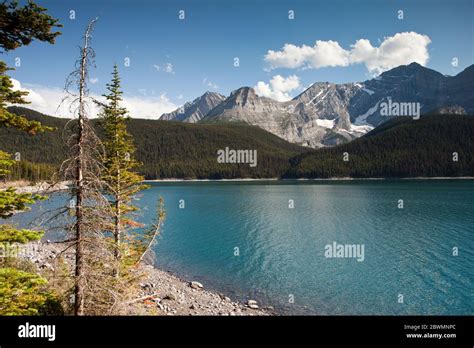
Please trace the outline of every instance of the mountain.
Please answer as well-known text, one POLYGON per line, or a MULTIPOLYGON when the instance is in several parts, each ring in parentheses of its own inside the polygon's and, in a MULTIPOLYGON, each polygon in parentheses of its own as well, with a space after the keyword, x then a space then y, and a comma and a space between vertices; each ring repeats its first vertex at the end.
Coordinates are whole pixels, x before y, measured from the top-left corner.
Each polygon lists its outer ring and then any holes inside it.
MULTIPOLYGON (((281 103, 269 98, 258 96, 253 88, 247 87, 244 87, 232 92, 228 98, 209 112, 201 122, 235 121, 255 125, 272 133, 290 142, 297 143, 301 143, 303 128, 307 122, 304 118, 300 117, 294 113, 289 104, 285 103, 281 103)), ((324 131, 319 129, 315 131, 321 131, 321 134, 312 133, 312 138, 320 138, 324 136, 324 131)))
POLYGON ((204 94, 191 102, 187 102, 181 107, 170 113, 163 114, 160 118, 162 120, 179 121, 191 123, 195 123, 202 119, 208 112, 219 104, 227 98, 219 93, 209 92, 209 91, 204 94))
MULTIPOLYGON (((221 124, 194 124, 156 120, 130 119, 127 123, 128 130, 133 135, 137 150, 137 159, 143 163, 139 171, 148 179, 165 178, 187 178, 212 179, 249 177, 256 178, 271 178, 280 176, 290 168, 289 159, 296 155, 311 150, 287 142, 276 136, 257 127, 244 124, 225 123, 221 124), (224 148, 243 150, 257 150, 257 167, 251 167, 247 164, 222 164, 217 162, 217 151, 224 148)), ((48 126, 56 127, 56 131, 42 133, 35 136, 29 136, 15 129, 0 127, 0 149, 12 153, 20 152, 22 161, 59 166, 67 156, 67 148, 64 144, 62 130, 68 119, 52 117, 23 107, 9 107, 10 111, 22 115, 31 120, 37 120, 48 126)), ((102 133, 97 120, 91 120, 100 137, 102 133)))
POLYGON ((258 126, 290 142, 309 147, 319 147, 325 145, 333 145, 351 140, 363 134, 373 127, 354 127, 350 124, 349 115, 344 109, 345 105, 352 95, 350 85, 337 85, 326 83, 319 83, 313 85, 293 100, 288 102, 278 102, 269 98, 258 96, 253 88, 244 87, 232 92, 228 98, 209 112, 200 122, 233 121, 242 122, 258 126))
POLYGON ((472 73, 472 66, 454 77, 446 76, 431 69, 426 68, 416 63, 405 66, 400 66, 385 72, 373 79, 364 82, 361 86, 361 92, 357 93, 349 105, 349 112, 351 116, 351 122, 358 124, 366 123, 377 126, 391 118, 381 115, 381 103, 389 101, 403 103, 420 103, 422 115, 435 109, 453 105, 461 106, 468 113, 472 114, 474 110, 474 101, 472 95, 466 91, 474 89, 474 77, 472 73))
POLYGON ((220 122, 224 121, 243 122, 260 127, 290 142, 315 148, 336 145, 350 141, 361 136, 394 116, 383 116, 383 105, 390 103, 419 103, 421 114, 448 107, 464 109, 466 113, 474 114, 474 64, 454 77, 446 76, 415 63, 391 69, 372 79, 359 83, 336 84, 327 82, 317 82, 290 101, 280 102, 257 95, 251 87, 243 87, 233 91, 231 95, 205 114, 199 122, 220 122))
MULTIPOLYGON (((348 143, 316 150, 298 146, 287 142, 276 136, 257 127, 235 122, 193 124, 155 120, 132 119, 128 121, 128 129, 134 137, 137 148, 137 157, 144 164, 140 169, 147 179, 164 178, 198 178, 202 179, 239 178, 282 178, 375 177, 396 178, 401 177, 474 176, 474 117, 467 115, 428 115, 416 120, 406 117, 394 118, 382 124, 365 135, 348 143), (257 150, 258 164, 254 169, 247 164, 221 164, 217 162, 217 151, 226 148, 257 150), (342 161, 345 152, 349 155, 349 162, 342 161), (458 153, 458 161, 453 161, 453 152, 458 153)), ((30 137, 14 129, 0 128, 0 149, 11 153, 20 152, 22 161, 58 166, 66 157, 67 149, 62 140, 62 127, 69 120, 47 116, 27 108, 11 107, 10 110, 58 129, 30 137)), ((26 165, 22 170, 28 174, 41 168, 26 165)), ((95 128, 101 130, 96 121, 92 121, 95 128)))
POLYGON ((474 176, 474 117, 465 115, 428 115, 416 120, 406 117, 394 118, 384 123, 367 134, 351 142, 334 147, 321 149, 308 153, 299 155, 291 160, 291 169, 282 177, 289 178, 327 178, 332 177, 377 178, 439 177, 474 176), (346 153, 348 157, 348 162, 343 160, 346 153))

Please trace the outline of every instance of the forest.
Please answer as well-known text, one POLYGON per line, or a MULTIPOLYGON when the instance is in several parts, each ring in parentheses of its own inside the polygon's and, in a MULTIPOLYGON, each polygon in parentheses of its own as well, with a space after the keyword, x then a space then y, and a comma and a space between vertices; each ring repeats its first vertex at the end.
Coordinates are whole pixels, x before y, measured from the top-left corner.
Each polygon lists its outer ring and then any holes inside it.
MULTIPOLYGON (((137 146, 136 159, 142 163, 138 170, 146 179, 177 178, 217 179, 226 178, 278 178, 290 168, 289 158, 312 150, 288 143, 274 135, 254 126, 230 123, 225 124, 192 124, 176 122, 139 119, 129 119, 127 123, 127 127, 137 146), (227 148, 258 150, 258 164, 254 169, 245 164, 226 164, 217 162, 217 150, 227 148)), ((62 138, 62 129, 68 120, 43 115, 35 111, 21 107, 10 107, 11 112, 23 115, 28 119, 38 121, 56 130, 33 136, 26 136, 16 129, 0 128, 1 148, 11 153, 21 153, 23 159, 33 163, 39 163, 49 168, 60 165, 68 150, 62 138)), ((99 137, 104 138, 99 120, 92 120, 92 124, 97 130, 99 137)), ((47 171, 42 179, 50 177, 47 171)))
MULTIPOLYGON (((135 157, 136 147, 126 125, 128 111, 122 107, 122 87, 117 65, 111 66, 111 80, 106 85, 105 102, 99 104, 101 140, 88 117, 88 104, 96 102, 88 97, 87 79, 89 68, 94 65, 95 54, 91 44, 92 33, 98 18, 90 20, 85 30, 74 70, 66 79, 68 102, 76 117, 65 124, 63 119, 50 125, 43 123, 44 119, 33 119, 6 107, 12 104, 28 104, 26 91, 15 89, 8 72, 13 69, 0 60, 0 127, 4 132, 0 139, 0 179, 6 182, 0 193, 0 315, 91 315, 120 314, 124 312, 139 289, 139 280, 145 276, 138 268, 153 245, 165 219, 164 202, 161 197, 157 198, 155 219, 146 225, 135 222, 133 213, 140 209, 133 205, 135 194, 147 188, 143 183, 144 177, 135 171, 140 164, 135 157), (30 209, 31 205, 48 198, 43 194, 18 192, 10 180, 24 178, 34 181, 43 179, 70 183, 64 194, 69 196, 69 205, 57 208, 43 228, 59 230, 63 237, 61 254, 68 249, 74 250, 73 263, 68 263, 61 256, 55 257, 48 271, 40 268, 28 256, 28 250, 43 237, 45 230, 23 228, 11 222, 10 217, 30 209), (41 138, 44 134, 55 134, 53 146, 46 147, 41 138)), ((53 45, 63 26, 44 9, 30 0, 25 6, 14 1, 0 3, 0 48, 2 53, 28 45, 35 40, 53 45)))
MULTIPOLYGON (((91 39, 94 28, 99 23, 97 18, 89 20, 81 40, 73 71, 65 77, 72 119, 51 117, 18 105, 26 105, 28 92, 15 89, 8 72, 13 69, 0 60, 0 180, 6 182, 0 193, 0 315, 126 315, 130 304, 145 299, 136 297, 141 288, 140 281, 144 276, 139 267, 150 253, 166 217, 163 200, 157 196, 153 221, 142 224, 133 219, 140 209, 134 205, 135 195, 148 188, 143 179, 183 178, 188 179, 273 178, 324 178, 343 177, 364 178, 379 177, 390 178, 447 176, 451 177, 474 176, 474 117, 463 115, 427 115, 418 120, 406 118, 392 119, 359 139, 332 148, 310 149, 291 144, 259 128, 239 123, 189 124, 155 120, 134 119, 123 106, 123 90, 118 66, 110 64, 110 79, 105 85, 105 101, 100 103, 89 96, 88 84, 89 70, 94 64, 95 55, 91 39), (27 210, 34 204, 48 197, 38 194, 20 193, 11 181, 19 179, 56 181, 69 183, 64 192, 68 205, 57 208, 44 228, 60 230, 64 234, 63 249, 54 259, 53 271, 41 270, 30 260, 20 257, 13 251, 41 240, 45 230, 20 228, 10 218, 27 210), (217 157, 218 151, 227 148, 257 150, 258 165, 219 163, 217 157), (91 103, 96 103, 101 111, 96 119, 87 113, 91 103), (66 249, 74 251, 69 264, 61 256, 66 249)), ((52 45, 61 34, 62 25, 43 8, 31 1, 23 5, 13 1, 0 3, 0 53, 6 53, 35 42, 42 45, 52 45)))
POLYGON ((299 155, 291 159, 291 169, 284 174, 284 178, 322 178, 341 177, 364 178, 397 178, 420 177, 449 177, 474 176, 474 117, 465 115, 426 115, 417 120, 406 117, 395 118, 383 124, 364 136, 349 143, 304 154, 299 155))
MULTIPOLYGON (((380 177, 384 178, 474 176, 474 117, 466 115, 426 115, 417 120, 404 117, 395 118, 383 124, 364 136, 351 142, 334 147, 311 149, 289 143, 257 127, 238 123, 191 124, 178 122, 138 119, 127 120, 127 126, 135 141, 137 149, 136 155, 141 164, 137 169, 146 179, 178 178, 185 179, 277 178, 321 178, 342 177, 365 178, 380 177), (241 149, 256 149, 258 153, 258 165, 254 168, 244 164, 226 164, 217 162, 217 151, 226 147, 241 149), (347 162, 343 159, 347 152, 347 162)), ((23 159, 14 166, 10 175, 12 179, 44 180, 49 178, 64 158, 67 150, 61 136, 61 130, 66 123, 65 119, 48 116, 23 107, 10 107, 11 112, 23 115, 30 120, 40 121, 45 125, 52 127, 56 130, 26 137, 16 129, 0 128, 2 148, 12 153, 20 152, 23 159)), ((98 129, 99 136, 103 137, 99 120, 93 120, 92 124, 98 129)))

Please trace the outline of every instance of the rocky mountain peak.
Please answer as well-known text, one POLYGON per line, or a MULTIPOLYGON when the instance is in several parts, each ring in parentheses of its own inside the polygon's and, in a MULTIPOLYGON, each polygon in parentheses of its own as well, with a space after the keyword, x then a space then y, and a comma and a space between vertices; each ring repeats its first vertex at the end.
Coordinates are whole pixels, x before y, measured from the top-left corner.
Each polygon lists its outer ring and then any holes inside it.
POLYGON ((407 78, 422 77, 438 79, 446 77, 444 75, 434 70, 424 67, 418 63, 414 62, 407 65, 402 65, 389 70, 382 73, 378 79, 378 80, 386 78, 407 78))
POLYGON ((215 92, 208 91, 204 93, 204 94, 190 102, 185 103, 184 105, 172 112, 163 114, 160 119, 162 120, 177 121, 187 122, 191 123, 195 123, 202 119, 208 112, 223 101, 225 100, 225 96, 215 92))
MULTIPOLYGON (((228 98, 208 92, 201 97, 202 101, 185 104, 185 110, 194 110, 195 105, 199 106, 199 112, 191 120, 228 121, 245 122, 262 128, 291 142, 313 147, 338 144, 362 135, 393 117, 408 115, 387 115, 381 113, 381 105, 385 102, 419 104, 422 115, 438 108, 450 107, 442 112, 459 113, 474 113, 474 65, 455 76, 450 77, 416 63, 412 63, 391 69, 372 79, 360 82, 338 84, 326 82, 316 82, 292 100, 281 102, 259 95, 250 87, 242 87, 233 91, 228 98), (208 112, 204 111, 211 105, 215 105, 208 112)), ((191 122, 189 116, 185 121, 191 122)), ((180 120, 179 114, 175 119, 180 120)))

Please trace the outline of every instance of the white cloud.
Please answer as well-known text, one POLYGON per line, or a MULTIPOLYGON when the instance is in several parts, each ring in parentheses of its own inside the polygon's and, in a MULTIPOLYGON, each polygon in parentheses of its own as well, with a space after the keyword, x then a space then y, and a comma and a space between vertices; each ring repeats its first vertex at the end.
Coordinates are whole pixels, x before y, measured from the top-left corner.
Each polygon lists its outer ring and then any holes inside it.
POLYGON ((165 93, 163 93, 159 96, 149 97, 146 98, 134 96, 124 96, 123 106, 127 108, 131 117, 136 118, 157 119, 164 113, 168 113, 176 109, 178 106, 171 102, 165 93))
POLYGON ((380 73, 400 65, 404 65, 415 62, 425 66, 429 59, 428 46, 432 41, 428 36, 419 34, 414 32, 405 32, 403 33, 398 33, 391 37, 386 37, 382 42, 379 47, 373 47, 368 40, 364 39, 359 40, 352 46, 350 58, 351 63, 364 63, 370 73, 380 73))
POLYGON ((262 81, 259 81, 254 88, 256 93, 261 96, 268 97, 278 101, 287 101, 292 99, 291 95, 288 93, 301 87, 300 81, 298 76, 294 75, 285 78, 280 75, 277 75, 272 77, 268 84, 262 81))
POLYGON ((303 68, 316 69, 325 67, 346 66, 359 63, 364 64, 370 73, 380 73, 397 66, 416 62, 425 66, 429 59, 428 46, 431 42, 430 37, 414 32, 402 32, 389 37, 385 37, 378 47, 372 46, 369 40, 365 39, 358 40, 347 50, 341 47, 337 41, 316 41, 314 46, 285 44, 280 51, 269 50, 263 59, 267 64, 267 70, 279 68, 303 68))
POLYGON ((290 68, 297 68, 302 67, 313 68, 317 68, 333 66, 344 66, 348 65, 348 53, 335 41, 324 41, 318 40, 313 47, 302 45, 301 47, 286 43, 281 51, 277 51, 269 50, 265 56, 265 61, 269 64, 269 68, 273 69, 281 67, 290 68))
POLYGON ((174 68, 172 63, 166 63, 162 65, 153 65, 154 68, 158 71, 163 71, 170 74, 175 74, 174 68))
MULTIPOLYGON (((23 87, 18 80, 12 79, 13 85, 15 90, 22 90, 30 93, 24 98, 31 103, 22 106, 30 108, 48 115, 59 117, 72 117, 73 115, 68 102, 60 103, 66 95, 63 89, 55 87, 51 87, 27 84, 23 87)), ((128 109, 129 113, 132 118, 137 118, 158 119, 160 115, 174 110, 178 107, 168 99, 165 93, 158 96, 124 96, 122 105, 128 109)), ((100 110, 95 104, 89 102, 89 117, 93 118, 96 117, 100 110)), ((104 101, 104 97, 99 95, 91 94, 91 97, 99 101, 104 101)))
POLYGON ((89 80, 92 84, 96 84, 99 80, 98 78, 90 78, 89 80))

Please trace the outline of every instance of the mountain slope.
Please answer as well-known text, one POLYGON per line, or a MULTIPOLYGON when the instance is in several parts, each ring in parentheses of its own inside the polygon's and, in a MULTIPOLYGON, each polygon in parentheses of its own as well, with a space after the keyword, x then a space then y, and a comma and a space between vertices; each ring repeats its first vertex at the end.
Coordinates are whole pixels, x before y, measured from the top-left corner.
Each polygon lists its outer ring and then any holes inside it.
MULTIPOLYGON (((351 116, 351 121, 356 124, 361 124, 366 123, 377 126, 391 118, 386 116, 381 115, 381 103, 387 103, 388 101, 400 103, 419 103, 421 107, 420 112, 423 114, 440 107, 451 105, 457 101, 463 107, 469 112, 474 112, 474 105, 469 100, 460 98, 455 101, 452 97, 453 92, 451 90, 453 84, 449 82, 455 78, 445 76, 431 69, 426 68, 416 63, 404 66, 400 66, 385 72, 376 78, 364 82, 360 92, 356 94, 349 104, 349 112, 351 116)), ((474 87, 474 79, 470 81, 471 86, 474 87)))
POLYGON ((292 168, 283 176, 289 178, 368 177, 383 177, 388 178, 409 177, 474 176, 474 117, 463 115, 432 115, 421 117, 418 121, 405 117, 395 118, 383 124, 364 136, 349 143, 330 148, 321 149, 312 153, 299 155, 292 159, 292 168), (458 153, 458 161, 453 161, 453 152, 458 153), (348 153, 349 161, 343 161, 344 153, 348 153))
MULTIPOLYGON (((395 178, 399 177, 474 176, 474 117, 466 115, 428 115, 416 120, 405 117, 391 119, 362 137, 345 144, 316 150, 299 147, 256 127, 238 123, 204 123, 192 124, 177 122, 135 119, 129 120, 128 127, 135 139, 138 159, 144 163, 140 171, 149 179, 158 178, 266 178, 281 177, 288 178, 375 177, 395 178), (217 150, 226 148, 234 149, 257 149, 258 163, 255 169, 246 164, 217 164, 217 150), (345 151, 349 156, 349 162, 342 161, 345 151), (458 161, 453 161, 453 152, 458 152, 458 161)), ((66 149, 61 138, 61 130, 67 120, 43 115, 37 112, 23 108, 10 108, 28 117, 58 128, 56 132, 50 132, 31 137, 12 129, 0 128, 0 149, 13 153, 20 152, 24 161, 58 165, 66 156, 66 149)))
POLYGON ((186 102, 183 106, 172 112, 163 114, 160 118, 161 120, 182 121, 182 122, 195 123, 201 119, 212 109, 223 101, 225 100, 225 96, 218 93, 210 92, 209 91, 204 94, 191 102, 186 102))
MULTIPOLYGON (((249 87, 243 87, 235 91, 223 102, 210 111, 202 121, 207 123, 227 121, 240 122, 257 126, 278 136, 288 141, 301 144, 303 128, 306 123, 304 119, 294 115, 285 103, 281 103, 266 97, 261 97, 256 94, 254 89, 249 87)), ((319 139, 323 137, 325 133, 325 129, 321 128, 312 133, 310 137, 319 139), (320 134, 316 133, 320 130, 320 134)))
POLYGON ((202 122, 220 122, 225 121, 242 122, 260 127, 290 142, 306 146, 317 147, 337 145, 354 139, 361 136, 380 124, 389 120, 392 116, 384 116, 381 111, 383 103, 420 103, 421 114, 445 107, 455 106, 463 109, 468 113, 474 113, 474 65, 453 77, 446 76, 415 63, 394 68, 373 79, 358 83, 337 84, 326 82, 315 83, 292 100, 285 102, 280 102, 257 95, 251 87, 242 87, 232 92, 230 96, 212 109, 202 118, 202 122))
MULTIPOLYGON (((239 124, 194 124, 154 120, 132 119, 127 122, 127 127, 134 138, 137 149, 137 157, 143 164, 139 171, 148 179, 163 178, 201 178, 278 177, 289 169, 289 159, 297 154, 310 150, 287 142, 257 127, 239 124), (226 149, 257 150, 257 165, 254 169, 247 164, 221 164, 217 162, 217 150, 226 149)), ((10 107, 10 111, 22 114, 29 119, 41 121, 43 124, 56 127, 56 131, 43 133, 32 137, 13 129, 0 128, 0 149, 13 153, 20 152, 22 160, 40 163, 59 165, 67 156, 67 150, 62 139, 62 129, 68 120, 44 115, 35 111, 20 107, 10 107)), ((92 125, 99 130, 98 121, 93 119, 92 125)))

